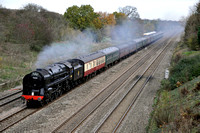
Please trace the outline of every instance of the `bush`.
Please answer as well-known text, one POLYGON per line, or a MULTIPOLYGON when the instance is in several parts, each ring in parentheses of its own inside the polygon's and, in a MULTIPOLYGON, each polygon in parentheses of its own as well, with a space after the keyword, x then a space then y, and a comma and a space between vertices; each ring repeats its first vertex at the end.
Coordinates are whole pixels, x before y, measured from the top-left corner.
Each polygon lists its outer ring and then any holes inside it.
POLYGON ((161 89, 170 90, 171 90, 171 88, 169 80, 165 79, 161 81, 161 89))
POLYGON ((188 47, 192 50, 196 50, 199 49, 198 41, 197 36, 193 35, 194 36, 190 36, 187 41, 187 43, 188 47))
POLYGON ((177 82, 180 82, 182 84, 186 82, 191 80, 200 75, 200 55, 196 55, 192 56, 186 57, 182 59, 171 69, 170 74, 169 83, 170 81, 170 88, 173 89, 177 87, 177 82))
POLYGON ((41 51, 44 45, 43 44, 45 43, 39 40, 37 41, 35 41, 31 42, 30 47, 31 50, 34 51, 38 52, 41 51))

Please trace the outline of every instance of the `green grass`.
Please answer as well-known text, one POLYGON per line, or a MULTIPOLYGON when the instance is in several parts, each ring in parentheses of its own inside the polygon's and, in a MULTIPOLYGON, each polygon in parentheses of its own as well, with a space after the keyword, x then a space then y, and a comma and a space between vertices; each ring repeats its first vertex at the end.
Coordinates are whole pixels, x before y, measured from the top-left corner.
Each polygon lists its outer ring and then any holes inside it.
POLYGON ((20 84, 21 82, 21 80, 20 79, 26 74, 30 72, 35 61, 38 53, 30 51, 29 45, 24 44, 20 44, 2 43, 0 45, 1 48, 0 49, 1 56, 0 54, 0 84, 3 83, 10 82, 12 83, 0 89, 0 91, 13 87, 20 84), (20 80, 19 82, 16 82, 16 80, 20 80))
POLYGON ((182 55, 190 56, 191 55, 200 54, 200 51, 187 51, 182 53, 184 54, 182 55))
POLYGON ((151 120, 150 120, 148 128, 147 127, 148 132, 195 132, 200 131, 200 101, 200 76, 198 77, 193 80, 186 83, 180 87, 175 89, 171 91, 163 90, 159 92, 158 97, 159 95, 157 102, 155 102, 154 106, 154 110, 151 115, 151 120))

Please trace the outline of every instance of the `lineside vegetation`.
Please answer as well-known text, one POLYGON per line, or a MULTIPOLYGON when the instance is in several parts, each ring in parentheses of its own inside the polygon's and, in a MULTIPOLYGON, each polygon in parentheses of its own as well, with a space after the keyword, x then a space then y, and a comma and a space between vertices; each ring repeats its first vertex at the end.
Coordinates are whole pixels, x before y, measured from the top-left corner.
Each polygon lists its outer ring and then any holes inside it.
POLYGON ((198 28, 200 25, 200 17, 196 14, 200 14, 200 2, 195 5, 195 12, 191 15, 187 21, 185 29, 185 33, 181 41, 178 45, 174 52, 171 63, 170 74, 169 79, 162 80, 161 85, 161 89, 157 93, 157 95, 154 101, 153 109, 154 109, 151 115, 147 129, 147 132, 152 133, 157 132, 155 133, 162 132, 175 132, 188 133, 190 132, 195 133, 199 133, 200 129, 200 69, 200 43, 198 43, 198 28))

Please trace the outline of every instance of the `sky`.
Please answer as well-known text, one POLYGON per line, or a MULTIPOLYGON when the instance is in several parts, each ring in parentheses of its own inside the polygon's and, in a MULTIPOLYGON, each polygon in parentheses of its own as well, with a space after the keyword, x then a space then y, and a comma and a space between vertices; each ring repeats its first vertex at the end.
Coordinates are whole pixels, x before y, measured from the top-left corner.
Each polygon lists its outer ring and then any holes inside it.
POLYGON ((14 9, 19 9, 28 4, 29 3, 33 3, 39 5, 48 10, 62 14, 66 11, 67 8, 76 5, 80 7, 82 5, 91 5, 94 9, 95 12, 99 12, 99 11, 103 12, 112 13, 116 11, 118 11, 119 7, 132 6, 136 7, 139 14, 142 19, 152 19, 173 20, 178 20, 183 16, 188 16, 190 12, 190 10, 196 3, 200 1, 200 0, 0 0, 0 5, 7 8, 14 9))

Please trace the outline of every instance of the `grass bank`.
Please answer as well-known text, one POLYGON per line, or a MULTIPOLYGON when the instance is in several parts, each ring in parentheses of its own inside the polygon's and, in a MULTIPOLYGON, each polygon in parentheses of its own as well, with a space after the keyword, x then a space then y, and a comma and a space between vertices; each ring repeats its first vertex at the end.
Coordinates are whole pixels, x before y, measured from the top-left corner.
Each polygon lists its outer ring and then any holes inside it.
POLYGON ((5 83, 10 83, 8 84, 7 84, 0 89, 0 91, 2 91, 10 87, 13 87, 17 85, 21 84, 21 80, 26 73, 30 72, 34 62, 35 62, 38 53, 30 50, 30 49, 29 45, 23 44, 4 43, 1 43, 0 46, 0 84, 5 83))
POLYGON ((164 132, 183 132, 185 133, 192 132, 196 133, 200 131, 200 73, 200 51, 191 51, 184 45, 180 43, 177 48, 176 48, 171 62, 170 75, 169 79, 162 80, 161 85, 161 89, 157 93, 157 95, 154 101, 153 109, 154 109, 151 115, 147 129, 147 132, 151 133, 164 132))

